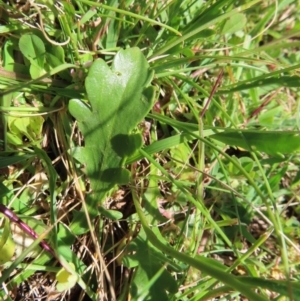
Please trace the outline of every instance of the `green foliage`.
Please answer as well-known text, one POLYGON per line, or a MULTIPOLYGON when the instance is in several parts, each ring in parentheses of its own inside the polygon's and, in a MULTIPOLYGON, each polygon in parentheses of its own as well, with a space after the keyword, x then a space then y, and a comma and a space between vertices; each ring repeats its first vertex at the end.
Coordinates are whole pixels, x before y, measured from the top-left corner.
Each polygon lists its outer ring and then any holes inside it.
POLYGON ((226 130, 224 132, 212 135, 211 138, 218 140, 228 145, 241 147, 250 151, 258 150, 272 156, 279 156, 281 157, 285 154, 290 154, 300 149, 300 137, 298 132, 280 132, 260 131, 246 130, 242 131, 226 130))
POLYGON ((40 235, 48 231, 47 240, 55 250, 62 267, 58 267, 52 257, 44 252, 30 260, 25 258, 35 250, 40 251, 37 240, 25 239, 31 246, 19 244, 19 256, 11 263, 10 238, 21 235, 10 231, 10 222, 4 220, 0 242, 3 266, 0 282, 6 284, 6 290, 0 290, 0 298, 8 298, 6 291, 12 296, 26 282, 55 273, 57 289, 62 292, 58 298, 70 298, 76 282, 90 299, 127 300, 239 300, 296 299, 299 294, 299 258, 297 242, 299 238, 299 103, 299 5, 291 0, 279 0, 266 6, 262 0, 240 1, 229 0, 187 1, 114 1, 97 2, 88 0, 53 2, 42 0, 24 4, 12 1, 0 2, 1 28, 0 115, 0 201, 11 208, 40 235))
POLYGON ((24 56, 29 62, 29 71, 32 79, 36 79, 46 74, 46 73, 50 68, 54 68, 64 63, 64 53, 61 47, 57 46, 48 45, 47 50, 43 41, 39 36, 32 34, 25 34, 20 38, 19 43, 19 48, 21 52, 24 56))
POLYGON ((178 288, 176 282, 169 272, 165 269, 166 259, 159 249, 155 248, 148 240, 145 232, 141 230, 138 235, 126 248, 126 252, 133 255, 126 256, 123 260, 124 265, 130 268, 136 268, 137 270, 130 285, 130 295, 132 296, 132 300, 139 300, 139 298, 143 298, 143 300, 168 300, 168 292, 172 294, 176 293, 178 288), (159 280, 152 281, 156 276, 159 280))
POLYGON ((225 34, 231 34, 235 33, 240 30, 242 30, 245 25, 247 21, 246 16, 243 14, 236 14, 227 19, 222 30, 222 33, 225 34))
MULTIPOLYGON (((56 275, 56 279, 58 282, 56 289, 60 292, 62 292, 72 288, 76 283, 77 282, 77 278, 76 275, 70 273, 63 268, 62 269, 58 271, 56 275)), ((75 271, 75 267, 73 263, 70 263, 70 265, 75 271)))
POLYGON ((122 168, 126 158, 138 150, 142 144, 141 136, 137 134, 132 136, 131 132, 146 115, 153 103, 154 93, 154 88, 149 85, 153 75, 145 58, 138 48, 134 48, 120 51, 114 58, 111 70, 103 60, 96 60, 90 69, 85 83, 90 107, 81 101, 76 99, 71 100, 69 104, 69 110, 76 119, 85 139, 85 146, 75 150, 74 155, 78 161, 85 165, 85 171, 91 182, 92 191, 88 196, 87 204, 89 208, 89 212, 94 215, 96 207, 102 203, 109 190, 113 188, 115 184, 126 184, 129 179, 129 172, 122 168))
POLYGON ((8 143, 15 146, 20 146, 24 144, 23 139, 24 141, 24 136, 34 145, 39 145, 42 135, 42 129, 44 121, 43 117, 39 116, 25 117, 15 117, 9 116, 7 121, 9 132, 7 133, 8 143))
POLYGON ((261 287, 268 289, 268 290, 277 292, 281 297, 286 296, 284 297, 289 297, 290 295, 286 288, 289 287, 290 291, 291 289, 293 299, 296 300, 299 295, 300 291, 300 286, 299 282, 288 282, 284 280, 276 280, 260 279, 262 278, 256 279, 254 278, 250 279, 246 277, 241 278, 248 283, 249 283, 249 285, 254 287, 258 285, 261 287))
POLYGON ((32 34, 28 34, 22 36, 19 42, 19 46, 22 53, 23 53, 24 57, 28 59, 30 63, 30 73, 32 77, 33 78, 37 78, 41 76, 45 73, 44 70, 45 48, 43 41, 37 36, 36 36, 32 34))
POLYGON ((10 165, 19 163, 20 162, 30 159, 33 155, 26 155, 8 156, 4 156, 4 154, 3 153, 1 158, 0 156, 0 168, 3 168, 10 165))
POLYGON ((4 217, 4 222, 3 226, 0 229, 0 255, 0 264, 2 265, 11 259, 14 254, 15 250, 15 243, 12 238, 10 228, 10 223, 8 219, 4 217))

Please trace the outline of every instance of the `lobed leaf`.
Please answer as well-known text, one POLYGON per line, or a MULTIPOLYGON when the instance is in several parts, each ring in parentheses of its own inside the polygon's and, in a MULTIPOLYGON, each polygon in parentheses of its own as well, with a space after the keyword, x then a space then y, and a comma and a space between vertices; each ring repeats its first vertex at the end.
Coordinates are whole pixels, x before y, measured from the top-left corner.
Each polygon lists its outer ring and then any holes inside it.
POLYGON ((69 108, 72 115, 77 119, 79 128, 84 136, 85 146, 75 150, 74 155, 85 167, 85 172, 90 179, 92 191, 88 196, 88 203, 90 213, 95 212, 96 203, 101 203, 109 190, 117 183, 126 183, 129 178, 129 172, 122 168, 126 157, 131 155, 141 147, 142 141, 141 136, 129 134, 146 115, 151 108, 154 96, 154 88, 149 85, 153 75, 145 58, 138 48, 134 48, 119 51, 114 59, 111 68, 101 59, 95 61, 89 71, 85 84, 90 105, 76 99, 70 101, 69 108))

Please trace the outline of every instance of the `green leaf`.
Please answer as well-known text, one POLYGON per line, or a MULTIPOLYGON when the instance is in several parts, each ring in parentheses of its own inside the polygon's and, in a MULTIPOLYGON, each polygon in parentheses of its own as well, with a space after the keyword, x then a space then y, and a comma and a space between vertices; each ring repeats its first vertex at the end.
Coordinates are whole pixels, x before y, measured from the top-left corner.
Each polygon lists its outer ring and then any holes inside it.
POLYGON ((69 227, 71 231, 74 235, 80 235, 85 233, 90 230, 89 229, 86 217, 84 212, 82 211, 73 210, 72 212, 73 218, 71 223, 69 227))
POLYGON ((222 30, 222 33, 225 34, 231 34, 243 29, 244 25, 246 24, 247 20, 244 14, 240 13, 238 13, 229 17, 226 21, 222 30))
POLYGON ((257 150, 265 153, 272 156, 282 156, 282 154, 288 154, 292 153, 300 148, 300 137, 298 132, 289 132, 271 131, 269 132, 265 131, 263 132, 251 130, 232 130, 226 129, 225 131, 211 136, 210 137, 217 140, 222 142, 231 146, 238 146, 250 151, 257 150))
MULTIPOLYGON (((11 192, 10 191, 4 184, 0 182, 0 197, 2 197, 7 195, 11 192)), ((1 165, 0 168, 2 168, 1 165)))
POLYGON ((103 215, 111 220, 118 220, 122 218, 123 216, 123 215, 120 211, 114 210, 109 210, 102 207, 99 207, 99 212, 103 215))
POLYGON ((10 131, 10 135, 8 135, 9 141, 12 144, 23 144, 23 136, 25 136, 35 145, 42 136, 42 129, 44 121, 43 117, 39 116, 22 117, 8 116, 7 120, 8 124, 8 127, 10 131))
POLYGON ((69 228, 67 228, 62 222, 59 227, 59 231, 57 237, 58 235, 59 243, 62 244, 64 246, 70 246, 74 243, 75 239, 75 237, 72 232, 71 232, 69 228))
POLYGON ((153 75, 145 58, 138 48, 134 48, 119 51, 114 59, 111 68, 101 59, 95 61, 89 71, 85 84, 90 106, 77 99, 70 100, 69 109, 72 115, 77 119, 79 127, 85 139, 85 147, 77 148, 74 153, 75 158, 85 166, 85 171, 91 182, 92 193, 89 194, 87 201, 90 213, 95 213, 96 204, 103 202, 108 191, 118 183, 127 183, 129 176, 129 172, 122 167, 127 156, 132 155, 141 145, 141 138, 136 135, 130 135, 131 132, 146 115, 150 109, 152 105, 154 97, 154 88, 149 85, 153 75))
POLYGON ((2 155, 0 158, 0 168, 1 168, 14 164, 16 164, 29 159, 34 156, 33 155, 33 154, 31 155, 23 155, 7 156, 7 157, 2 155))
MULTIPOLYGON (((1 231, 0 236, 1 234, 0 243, 0 265, 4 264, 5 263, 11 259, 14 254, 15 248, 15 244, 12 238, 10 228, 10 222, 8 218, 4 217, 4 225, 2 229, 0 229, 1 231)), ((0 217, 3 217, 2 213, 0 217)))
MULTIPOLYGON (((78 278, 75 273, 69 273, 66 269, 62 268, 56 275, 56 279, 58 282, 56 286, 56 289, 60 292, 70 289, 76 284, 78 278)), ((72 262, 68 264, 75 272, 75 267, 73 263, 72 262)))
POLYGON ((137 267, 136 271, 131 282, 130 291, 132 300, 139 300, 139 296, 143 295, 143 300, 169 300, 168 297, 167 292, 174 293, 177 291, 177 286, 176 282, 169 272, 165 269, 161 270, 168 259, 163 255, 163 253, 156 248, 149 242, 143 229, 142 228, 137 237, 128 245, 127 252, 132 252, 135 254, 126 256, 123 260, 124 265, 128 267, 137 267), (161 273, 158 281, 151 282, 151 279, 159 273, 161 273))
POLYGON ((37 65, 33 63, 30 66, 29 71, 32 78, 32 79, 36 79, 44 75, 47 72, 43 69, 42 69, 37 65))
POLYGON ((255 293, 250 289, 246 284, 239 280, 237 276, 234 276, 227 272, 224 272, 221 268, 211 265, 212 264, 206 260, 208 259, 200 255, 195 258, 191 257, 183 252, 176 251, 176 250, 164 243, 159 239, 157 233, 154 233, 150 227, 148 226, 147 221, 137 197, 133 197, 134 204, 141 222, 143 229, 146 233, 147 237, 152 244, 158 249, 167 254, 171 257, 175 258, 182 262, 198 269, 202 272, 206 273, 214 278, 235 289, 239 291, 246 296, 250 300, 255 300, 266 301, 266 298, 255 293))
MULTIPOLYGON (((64 51, 62 47, 56 45, 46 44, 45 66, 45 68, 48 72, 51 68, 55 68, 64 64, 65 64, 65 55, 64 51)), ((72 80, 71 79, 71 76, 69 70, 64 70, 60 72, 59 71, 59 76, 64 79, 68 81, 72 80)))
MULTIPOLYGON (((149 154, 152 154, 157 153, 161 151, 178 145, 181 143, 195 139, 195 138, 188 134, 182 133, 184 134, 180 134, 163 139, 154 142, 148 146, 142 149, 145 151, 149 154)), ((126 163, 129 164, 137 161, 143 158, 141 154, 140 153, 136 153, 128 158, 127 157, 126 163)))
POLYGON ((293 294, 294 300, 297 300, 298 296, 300 296, 300 282, 298 281, 275 280, 263 279, 264 278, 246 277, 241 277, 241 280, 247 282, 249 286, 256 287, 260 287, 276 292, 281 296, 291 297, 290 296, 290 292, 293 294))
POLYGON ((52 67, 60 66, 58 65, 64 63, 65 63, 65 54, 63 48, 60 46, 55 45, 51 45, 47 44, 46 47, 46 52, 47 50, 46 57, 47 61, 49 62, 52 67), (52 58, 48 60, 48 57, 52 58))
POLYGON ((26 34, 20 37, 19 46, 20 50, 25 57, 29 60, 31 64, 30 69, 30 73, 32 77, 33 78, 37 78, 41 76, 46 73, 44 69, 44 59, 46 51, 45 50, 45 46, 42 40, 37 36, 33 34, 26 34))

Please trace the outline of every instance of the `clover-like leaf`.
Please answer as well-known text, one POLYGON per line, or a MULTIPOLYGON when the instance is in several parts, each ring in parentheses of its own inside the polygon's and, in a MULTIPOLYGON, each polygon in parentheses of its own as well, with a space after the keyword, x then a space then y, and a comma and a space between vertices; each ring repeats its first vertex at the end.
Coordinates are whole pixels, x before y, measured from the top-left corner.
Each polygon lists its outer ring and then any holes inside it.
POLYGON ((45 50, 45 46, 43 42, 39 37, 31 33, 29 34, 22 35, 19 41, 19 46, 20 50, 25 57, 30 61, 30 73, 32 77, 33 78, 37 78, 45 74, 44 65, 44 61, 46 52, 45 50))
POLYGON ((142 138, 136 135, 131 135, 132 131, 142 119, 146 116, 152 105, 154 97, 154 87, 149 85, 153 75, 144 56, 138 48, 134 48, 119 51, 113 61, 111 68, 101 59, 96 60, 90 68, 85 84, 89 105, 77 99, 70 100, 69 109, 72 115, 77 119, 79 128, 84 136, 85 146, 77 149, 73 153, 76 159, 85 165, 85 172, 90 180, 92 191, 87 198, 87 203, 90 213, 95 213, 96 204, 102 202, 107 193, 115 184, 128 182, 129 172, 123 168, 126 157, 132 155, 142 144, 142 138))

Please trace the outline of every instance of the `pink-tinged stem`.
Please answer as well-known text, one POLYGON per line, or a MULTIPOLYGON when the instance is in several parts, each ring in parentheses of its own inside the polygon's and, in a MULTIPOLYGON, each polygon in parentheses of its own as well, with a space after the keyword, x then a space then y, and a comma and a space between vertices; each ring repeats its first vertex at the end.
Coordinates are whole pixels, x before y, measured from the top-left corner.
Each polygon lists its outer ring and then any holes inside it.
MULTIPOLYGON (((15 223, 25 232, 32 237, 36 239, 40 238, 39 237, 37 233, 30 227, 25 223, 12 211, 2 204, 0 204, 0 212, 2 212, 6 217, 10 219, 10 221, 15 223)), ((53 249, 43 240, 41 240, 39 244, 42 248, 49 252, 54 258, 58 258, 57 257, 53 249)))

